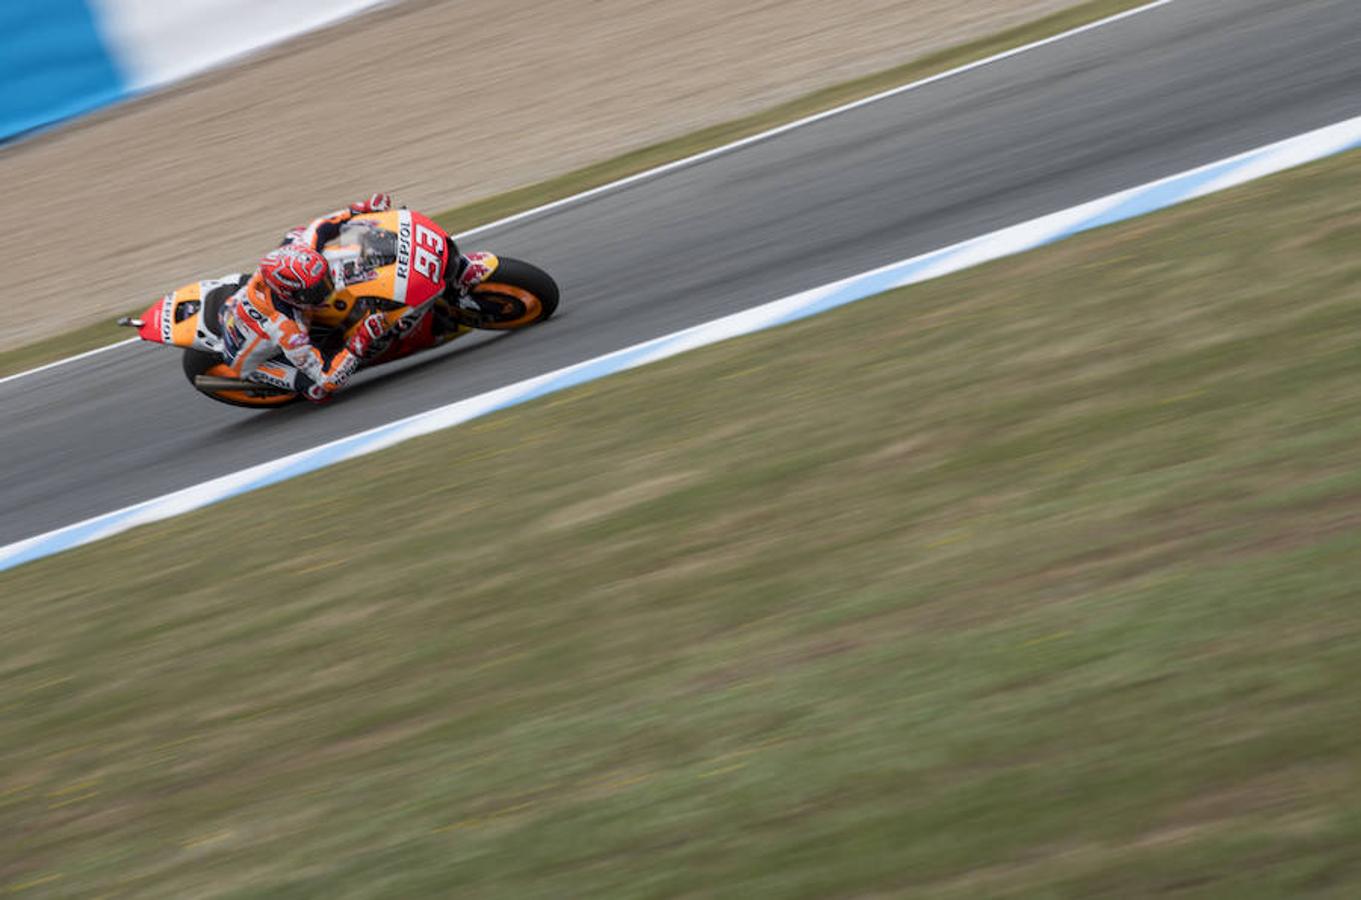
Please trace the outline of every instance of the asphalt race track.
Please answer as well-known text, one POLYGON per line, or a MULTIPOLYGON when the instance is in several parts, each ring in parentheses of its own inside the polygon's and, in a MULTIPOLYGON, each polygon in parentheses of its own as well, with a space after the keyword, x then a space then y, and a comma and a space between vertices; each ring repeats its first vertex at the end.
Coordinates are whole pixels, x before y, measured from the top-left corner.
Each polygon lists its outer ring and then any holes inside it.
MULTIPOLYGON (((0 385, 0 544, 5 544, 671 331, 1361 114, 1361 4, 1353 0, 1177 0, 1168 6, 852 111, 677 171, 479 235, 466 246, 532 259, 557 276, 565 298, 559 319, 520 334, 458 341, 448 350, 367 375, 330 408, 253 412, 222 406, 196 394, 184 380, 176 353, 151 345, 133 345, 0 385)), ((183 280, 218 274, 186 272, 183 280)))

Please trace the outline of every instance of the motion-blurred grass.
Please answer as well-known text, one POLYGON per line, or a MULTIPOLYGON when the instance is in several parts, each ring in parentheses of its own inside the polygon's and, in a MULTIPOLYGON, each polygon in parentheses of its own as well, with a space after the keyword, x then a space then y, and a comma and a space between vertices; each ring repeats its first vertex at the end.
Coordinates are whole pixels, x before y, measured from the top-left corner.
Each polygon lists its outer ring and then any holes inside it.
MULTIPOLYGON (((1036 21, 964 45, 938 52, 872 75, 826 88, 762 112, 643 148, 545 181, 468 204, 435 217, 448 231, 458 232, 549 203, 846 103, 1074 28, 1144 4, 1149 0, 1090 0, 1036 21)), ((115 325, 112 318, 0 353, 0 377, 130 338, 133 332, 115 325)), ((141 315, 147 303, 126 311, 127 316, 141 315)), ((220 273, 202 273, 204 278, 220 273)))
POLYGON ((272 489, 0 575, 0 886, 23 895, 140 897, 985 896, 1355 897, 1361 889, 1361 451, 1361 269, 1356 154, 1044 250, 626 374, 272 489))

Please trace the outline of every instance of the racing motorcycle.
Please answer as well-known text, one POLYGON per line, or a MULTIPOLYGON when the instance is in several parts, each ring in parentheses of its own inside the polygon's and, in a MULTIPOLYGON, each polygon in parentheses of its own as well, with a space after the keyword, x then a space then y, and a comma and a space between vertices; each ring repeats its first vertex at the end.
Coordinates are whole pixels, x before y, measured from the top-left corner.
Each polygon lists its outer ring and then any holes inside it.
MULTIPOLYGON (((356 216, 343 226, 338 236, 321 248, 330 265, 336 288, 329 300, 309 313, 309 336, 324 356, 339 351, 368 314, 381 314, 392 329, 404 310, 437 298, 430 311, 407 334, 399 334, 381 355, 364 363, 366 369, 443 345, 474 330, 508 330, 524 328, 549 318, 559 306, 559 287, 545 271, 525 261, 484 252, 462 256, 452 238, 429 217, 404 209, 356 216), (469 273, 469 260, 479 271, 469 273)), ((186 284, 155 302, 141 316, 118 319, 118 324, 135 328, 142 340, 183 348, 183 370, 191 385, 212 399, 236 406, 271 408, 299 401, 300 395, 281 387, 236 378, 221 357, 223 305, 245 281, 243 275, 186 284)))

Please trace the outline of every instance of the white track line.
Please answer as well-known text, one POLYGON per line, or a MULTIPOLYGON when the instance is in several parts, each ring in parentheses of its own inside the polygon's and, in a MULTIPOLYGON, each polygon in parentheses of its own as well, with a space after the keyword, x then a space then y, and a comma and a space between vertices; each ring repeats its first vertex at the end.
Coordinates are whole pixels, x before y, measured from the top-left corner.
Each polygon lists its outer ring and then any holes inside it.
POLYGON ((0 377, 0 385, 26 376, 35 374, 72 362, 87 358, 115 348, 139 342, 141 338, 130 338, 84 352, 8 376, 0 377))
MULTIPOLYGON (((649 169, 637 174, 470 229, 454 236, 460 239, 537 216, 725 154, 811 124, 1008 59, 1170 4, 1175 0, 1154 0, 1149 3, 937 74, 848 103, 694 155, 649 169)), ((141 340, 132 338, 1 378, 0 385, 141 340)))

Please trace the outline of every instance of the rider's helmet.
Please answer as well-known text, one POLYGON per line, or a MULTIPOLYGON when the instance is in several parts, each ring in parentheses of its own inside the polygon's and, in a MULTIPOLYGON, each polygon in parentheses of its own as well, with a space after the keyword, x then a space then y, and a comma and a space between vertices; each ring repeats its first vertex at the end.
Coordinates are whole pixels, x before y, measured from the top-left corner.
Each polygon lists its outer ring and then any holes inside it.
POLYGON ((315 307, 325 302, 335 289, 328 262, 322 254, 305 244, 291 244, 272 251, 261 259, 259 270, 262 278, 275 300, 294 307, 305 308, 315 307))

